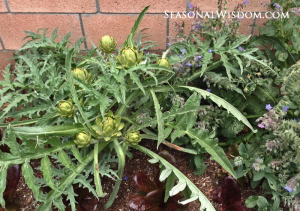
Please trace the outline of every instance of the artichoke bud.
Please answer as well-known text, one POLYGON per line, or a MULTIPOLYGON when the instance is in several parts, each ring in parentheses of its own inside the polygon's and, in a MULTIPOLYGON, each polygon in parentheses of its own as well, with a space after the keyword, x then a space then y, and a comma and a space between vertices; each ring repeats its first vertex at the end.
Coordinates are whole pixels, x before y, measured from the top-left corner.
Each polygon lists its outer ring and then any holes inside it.
POLYGON ((136 47, 130 48, 132 47, 125 47, 127 48, 123 48, 120 52, 120 55, 116 57, 117 61, 118 61, 119 65, 126 69, 130 69, 129 68, 138 64, 139 64, 143 56, 143 52, 136 49, 136 47))
POLYGON ((128 132, 127 130, 126 137, 125 136, 127 143, 134 145, 136 145, 140 142, 142 138, 141 139, 140 131, 130 130, 128 132))
POLYGON ((60 101, 57 107, 58 113, 63 117, 72 117, 74 114, 75 110, 75 106, 72 101, 71 99, 67 99, 69 100, 64 100, 60 101))
POLYGON ((74 142, 78 147, 79 148, 87 147, 91 144, 92 140, 91 134, 85 131, 83 131, 81 132, 76 135, 76 140, 75 138, 74 142))
POLYGON ((106 53, 110 53, 115 50, 115 49, 117 45, 117 44, 114 39, 115 38, 108 36, 110 35, 106 35, 104 36, 103 36, 99 42, 99 47, 102 51, 106 53))
POLYGON ((76 78, 80 80, 86 82, 84 83, 88 84, 90 79, 91 79, 92 75, 90 72, 83 68, 76 68, 72 70, 72 75, 76 78))
POLYGON ((104 138, 106 140, 104 141, 109 141, 114 137, 118 137, 122 135, 121 131, 120 130, 124 127, 124 123, 121 122, 121 117, 117 116, 114 116, 112 111, 109 111, 109 112, 105 114, 105 118, 97 118, 96 121, 96 127, 94 128, 97 134, 104 138))
POLYGON ((170 65, 168 60, 164 58, 160 59, 155 63, 158 64, 160 66, 170 69, 171 67, 171 65, 170 65))

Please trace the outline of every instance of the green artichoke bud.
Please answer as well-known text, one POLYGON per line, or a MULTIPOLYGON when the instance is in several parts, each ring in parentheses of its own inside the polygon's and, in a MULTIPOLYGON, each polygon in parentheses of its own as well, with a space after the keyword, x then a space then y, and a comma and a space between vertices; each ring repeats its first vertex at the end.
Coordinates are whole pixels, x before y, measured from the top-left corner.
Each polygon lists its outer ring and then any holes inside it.
POLYGON ((74 114, 75 110, 75 106, 72 101, 71 99, 67 99, 69 100, 64 100, 60 101, 57 107, 58 113, 63 117, 72 117, 74 114))
POLYGON ((115 50, 115 49, 117 45, 117 44, 114 39, 115 38, 108 36, 110 35, 106 35, 104 36, 103 36, 99 42, 99 47, 102 51, 106 53, 110 53, 115 50))
POLYGON ((134 145, 136 145, 140 142, 142 138, 141 139, 140 131, 130 130, 128 131, 127 131, 126 135, 126 139, 127 143, 134 145))
POLYGON ((96 133, 103 137, 106 140, 104 141, 108 141, 113 137, 118 137, 122 135, 121 131, 120 130, 124 127, 124 123, 121 122, 121 117, 117 116, 114 116, 112 111, 109 111, 109 112, 105 114, 105 118, 97 118, 96 121, 96 127, 94 128, 96 131, 96 133))
POLYGON ((78 79, 82 81, 85 81, 86 85, 87 83, 88 85, 90 78, 91 80, 92 74, 85 69, 83 68, 76 68, 72 70, 72 75, 78 79))
POLYGON ((170 65, 168 60, 164 58, 160 59, 155 63, 158 64, 160 66, 170 69, 171 67, 171 65, 170 65))
POLYGON ((129 69, 129 68, 138 64, 139 64, 143 56, 143 52, 136 49, 136 47, 133 48, 129 47, 125 47, 127 48, 123 48, 120 52, 120 55, 116 57, 117 60, 120 66, 124 67, 125 69, 129 69))
POLYGON ((92 140, 91 134, 85 131, 83 131, 79 133, 76 136, 76 140, 74 140, 74 142, 78 147, 79 148, 87 147, 91 144, 92 140))

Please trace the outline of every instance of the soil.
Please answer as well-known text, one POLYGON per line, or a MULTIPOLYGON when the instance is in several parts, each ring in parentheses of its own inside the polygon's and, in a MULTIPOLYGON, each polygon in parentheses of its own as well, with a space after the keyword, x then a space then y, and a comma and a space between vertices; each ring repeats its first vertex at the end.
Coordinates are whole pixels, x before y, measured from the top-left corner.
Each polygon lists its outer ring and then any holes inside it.
MULTIPOLYGON (((207 170, 200 176, 196 176, 193 174, 193 170, 188 164, 188 154, 170 148, 162 144, 157 151, 156 146, 157 142, 145 140, 140 144, 157 153, 162 150, 166 150, 176 158, 176 167, 184 174, 204 193, 206 197, 210 199, 210 190, 214 187, 218 187, 221 181, 217 173, 223 168, 217 163, 209 159, 206 160, 207 170)), ((127 206, 127 202, 132 194, 138 192, 138 190, 135 184, 134 179, 135 174, 140 171, 145 173, 153 179, 153 164, 148 163, 149 157, 143 153, 134 149, 129 150, 133 154, 133 159, 126 157, 126 165, 124 174, 128 179, 123 179, 119 192, 112 206, 106 211, 134 211, 127 206)), ((24 182, 24 178, 22 176, 16 193, 15 202, 19 203, 22 211, 32 211, 36 209, 32 192, 24 182)), ((107 201, 115 183, 116 182, 106 176, 102 180, 103 191, 109 194, 103 198, 100 198, 97 210, 102 211, 104 210, 104 206, 107 201)), ((243 201, 252 195, 261 195, 262 191, 260 187, 253 190, 247 184, 246 187, 241 187, 243 201)), ((200 210, 200 204, 196 201, 190 203, 187 209, 189 211, 196 211, 200 210)), ((34 167, 39 165, 39 161, 34 161, 30 164, 34 167)), ((220 204, 213 203, 214 207, 219 211, 220 204)), ((40 176, 41 172, 36 171, 34 176, 40 176)))

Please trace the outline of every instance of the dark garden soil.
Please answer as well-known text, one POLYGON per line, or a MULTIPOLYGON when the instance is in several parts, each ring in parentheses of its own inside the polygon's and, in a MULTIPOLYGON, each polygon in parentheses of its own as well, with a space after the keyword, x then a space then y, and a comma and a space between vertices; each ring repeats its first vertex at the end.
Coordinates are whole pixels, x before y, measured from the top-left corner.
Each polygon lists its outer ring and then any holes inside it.
MULTIPOLYGON (((188 164, 188 154, 175 150, 163 145, 161 145, 157 151, 156 146, 157 142, 144 140, 140 144, 155 152, 158 152, 162 150, 166 150, 176 158, 176 167, 183 173, 204 193, 206 197, 210 198, 209 192, 213 187, 217 187, 221 180, 218 176, 218 172, 222 169, 218 163, 209 159, 206 160, 207 170, 200 176, 196 176, 193 174, 193 170, 188 164)), ((112 206, 106 211, 129 211, 134 210, 127 206, 128 200, 132 194, 138 191, 134 181, 134 177, 137 172, 141 171, 153 178, 153 164, 148 163, 149 157, 141 152, 134 149, 130 149, 133 156, 132 159, 127 158, 124 176, 129 179, 123 179, 119 192, 112 206)), ((35 210, 35 207, 33 195, 31 191, 24 182, 24 178, 22 176, 16 193, 15 202, 19 203, 22 211, 30 211, 35 210)), ((97 210, 100 211, 104 210, 104 206, 107 201, 114 186, 115 182, 108 177, 104 177, 101 182, 102 182, 104 192, 109 194, 105 197, 100 199, 97 210)), ((261 188, 259 187, 253 191, 246 183, 246 187, 241 187, 243 201, 252 195, 261 195, 261 188)), ((187 209, 189 211, 199 211, 200 205, 195 201, 190 203, 187 209)), ((38 166, 39 161, 32 161, 31 165, 34 167, 38 166)), ((217 211, 220 204, 213 203, 217 211)), ((38 176, 42 174, 36 170, 35 175, 38 176)))

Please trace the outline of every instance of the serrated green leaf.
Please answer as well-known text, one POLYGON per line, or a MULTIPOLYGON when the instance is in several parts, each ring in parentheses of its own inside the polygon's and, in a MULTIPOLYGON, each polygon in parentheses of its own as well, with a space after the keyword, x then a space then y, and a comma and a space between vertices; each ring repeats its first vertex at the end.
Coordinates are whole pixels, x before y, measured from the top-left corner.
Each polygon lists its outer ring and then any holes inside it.
POLYGON ((41 163, 41 170, 43 173, 44 178, 47 182, 47 185, 53 189, 54 190, 61 192, 61 190, 59 190, 57 186, 53 180, 52 177, 53 179, 52 165, 49 158, 47 157, 49 156, 44 156, 46 157, 42 158, 41 163))
POLYGON ((5 207, 5 202, 3 198, 3 194, 6 188, 6 180, 8 167, 7 163, 5 166, 5 164, 1 166, 0 167, 0 205, 1 203, 2 207, 5 207))
POLYGON ((157 147, 162 143, 164 139, 163 140, 164 136, 164 120, 162 118, 162 114, 159 103, 156 96, 154 91, 152 90, 154 89, 150 89, 150 93, 151 92, 154 103, 155 110, 156 112, 156 116, 158 127, 158 142, 157 147))
POLYGON ((166 184, 165 196, 164 201, 166 203, 170 195, 169 194, 170 190, 171 190, 175 183, 175 179, 176 177, 174 173, 172 171, 171 174, 168 176, 166 184))
POLYGON ((75 202, 76 204, 75 196, 77 196, 77 194, 75 194, 74 190, 72 185, 70 185, 66 190, 67 196, 67 200, 71 201, 70 202, 72 211, 76 211, 76 207, 75 202))
POLYGON ((166 178, 168 178, 171 173, 172 173, 172 169, 169 169, 167 168, 163 170, 160 175, 159 179, 162 183, 166 178))

